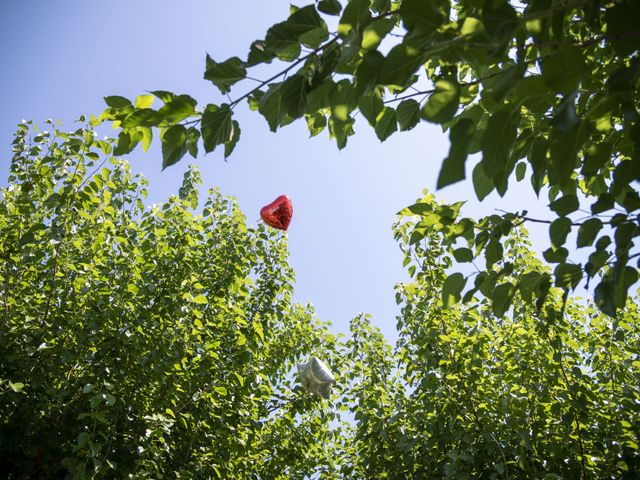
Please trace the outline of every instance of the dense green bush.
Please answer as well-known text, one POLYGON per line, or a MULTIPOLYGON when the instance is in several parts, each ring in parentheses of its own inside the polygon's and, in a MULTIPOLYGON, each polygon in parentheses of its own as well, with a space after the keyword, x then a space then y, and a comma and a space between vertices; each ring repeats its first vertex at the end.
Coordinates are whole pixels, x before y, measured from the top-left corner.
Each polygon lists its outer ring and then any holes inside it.
POLYGON ((543 303, 527 301, 550 271, 533 254, 521 227, 506 232, 503 255, 493 264, 466 276, 448 271, 466 252, 446 234, 470 221, 459 217, 459 206, 439 205, 430 194, 402 213, 395 229, 412 280, 397 287, 399 341, 393 348, 363 314, 351 321, 351 337, 342 342, 306 308, 292 302, 293 273, 287 263, 286 237, 261 227, 248 227, 235 202, 212 191, 198 214, 198 172, 192 168, 186 173, 179 195, 158 206, 144 208, 145 180, 131 174, 127 162, 111 157, 111 140, 95 140, 92 130, 38 132, 24 123, 16 134, 10 180, 0 199, 0 472, 3 478, 232 478, 243 479, 336 478, 440 479, 495 478, 638 478, 640 474, 640 310, 631 300, 613 319, 582 300, 565 297, 562 289, 547 285, 543 303), (329 402, 305 393, 298 384, 294 365, 313 354, 329 362, 339 380, 329 402), (465 302, 458 302, 464 284, 473 277, 474 287, 465 302), (491 291, 487 275, 502 276, 501 292, 491 291))
MULTIPOLYGON (((561 288, 551 288, 539 310, 527 301, 524 287, 512 292, 513 311, 510 315, 496 314, 496 301, 488 299, 483 271, 472 271, 467 277, 474 278, 479 291, 462 306, 450 297, 447 271, 461 247, 447 246, 443 230, 458 228, 454 215, 446 225, 434 221, 428 232, 414 233, 423 226, 415 217, 402 217, 395 230, 414 280, 397 286, 399 340, 393 353, 379 333, 359 321, 354 324, 354 351, 358 353, 352 375, 359 380, 351 393, 356 422, 353 444, 358 454, 351 458, 356 478, 546 478, 640 478, 640 312, 636 303, 631 302, 613 319, 601 313, 595 306, 578 299, 564 302, 561 288)), ((504 245, 504 258, 488 270, 495 273, 508 269, 511 284, 524 284, 533 272, 548 274, 548 269, 534 255, 522 229, 512 231, 504 245)), ((423 217, 452 209, 436 203, 430 194, 418 202, 423 217)))
POLYGON ((15 138, 11 176, 0 201, 1 300, 0 327, 0 470, 3 478, 125 478, 299 478, 333 463, 323 448, 332 414, 320 404, 305 413, 316 401, 298 392, 292 373, 295 361, 320 350, 330 356, 335 340, 307 309, 291 301, 293 274, 287 263, 286 238, 262 227, 249 228, 234 201, 212 192, 197 215, 199 174, 193 168, 186 174, 180 193, 162 205, 144 208, 145 180, 131 173, 127 162, 111 157, 111 141, 95 140, 92 130, 38 132, 22 123, 15 138))

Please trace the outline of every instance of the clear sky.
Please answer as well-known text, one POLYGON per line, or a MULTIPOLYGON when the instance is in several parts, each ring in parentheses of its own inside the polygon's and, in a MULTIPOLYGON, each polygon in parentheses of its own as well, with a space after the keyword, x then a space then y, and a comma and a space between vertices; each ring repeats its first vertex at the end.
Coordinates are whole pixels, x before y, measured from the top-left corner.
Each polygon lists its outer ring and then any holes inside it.
MULTIPOLYGON (((347 331, 349 320, 360 312, 371 313, 388 338, 395 339, 395 318, 398 313, 393 286, 408 278, 401 267, 402 257, 390 231, 396 213, 422 195, 423 187, 434 191, 440 164, 448 149, 448 137, 437 127, 423 122, 410 133, 397 134, 381 144, 360 116, 356 124, 356 133, 345 150, 338 151, 325 132, 310 140, 304 122, 296 122, 273 135, 262 117, 243 106, 237 113, 243 135, 233 155, 225 163, 219 151, 196 160, 206 188, 218 186, 224 194, 235 196, 252 224, 258 220, 260 207, 287 192, 294 202, 294 216, 288 232, 291 262, 297 274, 296 299, 312 303, 321 319, 331 321, 337 331, 347 331)), ((2 68, 0 95, 0 157, 2 164, 2 182, 6 181, 11 139, 16 123, 29 118, 42 125, 46 118, 61 119, 70 130, 80 114, 99 114, 104 108, 103 96, 120 95, 132 98, 149 90, 160 89, 192 95, 201 105, 222 100, 216 88, 202 78, 206 51, 219 61, 235 55, 245 58, 250 42, 263 37, 269 26, 288 17, 289 1, 239 0, 228 1, 194 0, 73 0, 47 1, 25 0, 0 2, 0 64, 2 68)), ((487 214, 498 208, 513 211, 526 209, 539 218, 550 218, 545 212, 546 198, 535 199, 528 184, 514 184, 505 200, 493 194, 481 204, 476 203, 470 180, 435 193, 442 201, 470 200, 463 213, 472 217, 487 214)), ((157 203, 176 193, 191 157, 162 172, 159 142, 146 154, 139 149, 128 156, 134 170, 143 172, 150 181, 149 203, 157 203)), ((534 244, 543 245, 547 239, 546 228, 534 230, 534 244)), ((473 163, 468 161, 467 170, 469 178, 473 163)))

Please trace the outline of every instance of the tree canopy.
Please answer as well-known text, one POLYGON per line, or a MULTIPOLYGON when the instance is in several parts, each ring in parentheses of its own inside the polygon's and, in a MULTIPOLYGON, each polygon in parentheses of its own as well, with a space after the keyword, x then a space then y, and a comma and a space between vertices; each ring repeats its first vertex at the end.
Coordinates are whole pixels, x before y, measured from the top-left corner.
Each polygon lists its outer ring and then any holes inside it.
MULTIPOLYGON (((234 201, 212 190, 199 208, 197 170, 190 168, 178 193, 163 204, 144 207, 145 180, 131 173, 127 162, 112 156, 113 140, 97 140, 91 129, 38 131, 27 122, 16 133, 9 186, 0 190, 0 471, 8 478, 222 478, 226 479, 499 478, 637 478, 640 473, 638 406, 640 399, 640 313, 634 298, 611 319, 584 302, 563 298, 563 290, 552 286, 539 306, 528 302, 535 287, 512 289, 512 315, 505 315, 481 288, 463 304, 456 303, 462 277, 447 274, 461 253, 440 228, 423 231, 423 217, 406 210, 393 228, 412 280, 397 286, 399 341, 392 347, 365 314, 351 320, 349 338, 333 335, 309 308, 292 301, 293 273, 287 262, 286 237, 263 226, 249 227, 234 201), (314 355, 325 359, 338 379, 328 401, 303 390, 294 365, 314 355)), ((548 269, 533 253, 522 225, 509 232, 498 267, 512 266, 504 280, 514 283, 532 272, 549 275, 548 269)), ((453 210, 428 194, 415 205, 421 212, 453 210)))
MULTIPOLYGON (((553 218, 533 219, 522 210, 477 220, 451 235, 465 238, 473 247, 473 257, 481 257, 489 267, 502 254, 497 247, 513 225, 525 222, 548 223, 550 246, 544 252, 545 261, 556 265, 551 276, 540 277, 533 297, 542 302, 550 283, 569 291, 595 280, 595 304, 610 316, 625 304, 629 287, 637 281, 639 253, 632 242, 640 233, 638 225, 640 165, 640 118, 637 86, 640 75, 640 4, 633 0, 432 0, 323 0, 304 6, 291 6, 289 17, 269 28, 264 37, 252 43, 246 56, 217 61, 207 55, 204 75, 226 98, 198 109, 196 99, 159 90, 131 101, 119 96, 105 97, 109 108, 93 123, 109 120, 121 129, 115 153, 126 154, 139 143, 147 149, 155 127, 160 131, 164 168, 172 165, 188 153, 196 157, 199 144, 208 153, 220 147, 229 157, 240 137, 240 125, 234 118, 234 109, 244 101, 265 118, 272 131, 304 117, 312 137, 326 129, 341 149, 354 132, 357 114, 374 129, 380 141, 428 122, 441 125, 450 137, 450 152, 442 162, 438 179, 438 188, 463 180, 468 169, 478 200, 495 191, 502 195, 527 177, 535 194, 547 193, 553 218), (256 85, 250 69, 273 63, 273 74, 256 85), (571 254, 567 240, 577 230, 576 249, 586 248, 584 258, 571 254), (471 167, 465 163, 476 152, 481 158, 471 167), (152 109, 154 98, 164 103, 160 108, 152 109)), ((499 287, 503 275, 489 275, 492 288, 499 287)))

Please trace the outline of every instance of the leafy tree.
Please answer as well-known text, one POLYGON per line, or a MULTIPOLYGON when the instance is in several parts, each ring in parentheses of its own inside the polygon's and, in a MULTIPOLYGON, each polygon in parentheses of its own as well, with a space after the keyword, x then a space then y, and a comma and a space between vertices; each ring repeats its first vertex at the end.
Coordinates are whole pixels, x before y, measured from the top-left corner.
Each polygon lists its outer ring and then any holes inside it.
POLYGON ((261 227, 249 227, 234 201, 212 191, 197 214, 199 174, 191 167, 178 194, 161 205, 144 208, 145 180, 131 173, 127 162, 112 156, 113 140, 97 140, 91 130, 38 132, 27 122, 16 133, 9 185, 0 191, 0 302, 0 470, 6 478, 247 478, 264 479, 317 478, 636 478, 640 473, 640 358, 640 311, 631 298, 613 319, 590 305, 568 299, 561 288, 549 285, 550 270, 533 255, 522 226, 509 230, 500 256, 484 271, 448 274, 454 262, 469 258, 472 253, 452 242, 449 232, 469 220, 457 218, 460 205, 440 205, 430 194, 403 212, 395 229, 412 281, 397 287, 399 341, 393 349, 364 314, 351 321, 351 338, 342 342, 310 310, 291 301, 293 273, 287 263, 286 237, 261 227), (321 356, 333 366, 340 379, 329 403, 301 391, 293 366, 311 354, 321 356), (459 303, 465 283, 475 278, 465 304, 459 303), (503 282, 494 288, 487 277, 501 272, 503 282), (534 306, 530 301, 541 288, 547 291, 534 306))
MULTIPOLYGON (((207 153, 221 147, 230 156, 240 136, 240 126, 233 116, 234 108, 245 100, 266 119, 272 131, 304 117, 312 136, 327 128, 341 149, 354 132, 357 112, 382 141, 397 132, 411 130, 423 121, 439 124, 449 135, 451 147, 438 176, 438 188, 464 180, 468 156, 478 152, 482 158, 473 166, 472 181, 477 197, 481 200, 494 190, 503 196, 514 178, 522 182, 527 175, 536 194, 547 189, 555 219, 531 219, 524 210, 480 219, 484 233, 475 238, 473 257, 483 257, 488 267, 502 254, 498 246, 513 225, 529 221, 549 224, 551 245, 544 253, 545 260, 556 265, 551 282, 567 292, 596 278, 595 302, 602 311, 612 316, 625 305, 628 288, 638 280, 638 253, 633 240, 640 235, 638 215, 640 200, 636 184, 640 178, 640 117, 637 86, 640 75, 640 3, 635 0, 321 0, 301 8, 293 6, 287 19, 270 27, 263 38, 252 43, 245 61, 237 57, 218 62, 207 55, 205 75, 222 94, 237 94, 252 67, 276 62, 275 74, 220 104, 212 103, 197 111, 194 98, 162 91, 139 97, 134 103, 119 96, 106 97, 108 108, 95 122, 110 120, 121 128, 116 153, 128 153, 140 142, 148 148, 154 126, 160 130, 164 167, 172 165, 188 152, 197 156, 199 140, 207 153), (577 247, 590 249, 584 265, 568 253, 567 236, 577 230, 577 247), (159 109, 151 108, 155 96, 164 103, 159 109)), ((533 300, 544 303, 544 289, 535 292, 533 300)), ((450 232, 454 236, 471 235, 467 232, 450 232)), ((503 280, 508 272, 496 275, 503 280)))
POLYGON ((127 162, 112 156, 112 140, 97 140, 90 129, 38 131, 29 123, 21 124, 14 141, 9 185, 0 191, 0 304, 0 469, 3 478, 303 478, 332 468, 334 458, 326 445, 335 433, 328 428, 335 415, 328 405, 302 392, 293 373, 295 362, 316 353, 331 361, 337 340, 308 308, 292 302, 293 273, 288 265, 286 238, 262 227, 248 227, 235 202, 212 190, 197 215, 199 174, 193 167, 186 173, 180 192, 161 205, 144 207, 146 180, 131 173, 127 162))
MULTIPOLYGON (((416 217, 402 217, 395 230, 413 279, 397 287, 399 339, 393 351, 376 328, 363 318, 354 319, 349 343, 350 369, 344 373, 345 399, 356 416, 350 445, 354 453, 343 462, 350 478, 452 478, 637 478, 640 474, 639 440, 640 363, 637 348, 640 343, 640 313, 636 302, 629 301, 614 319, 599 312, 593 305, 575 301, 563 301, 563 289, 552 287, 540 309, 527 302, 534 288, 513 290, 513 314, 507 317, 496 311, 496 304, 505 300, 477 292, 465 305, 455 304, 460 289, 446 273, 460 253, 446 242, 446 233, 434 229, 414 242, 416 230, 422 228, 416 217)), ((550 272, 533 254, 523 228, 512 231, 504 242, 503 261, 513 264, 509 279, 532 272, 550 272)), ((429 194, 417 204, 427 208, 443 208, 429 194)))

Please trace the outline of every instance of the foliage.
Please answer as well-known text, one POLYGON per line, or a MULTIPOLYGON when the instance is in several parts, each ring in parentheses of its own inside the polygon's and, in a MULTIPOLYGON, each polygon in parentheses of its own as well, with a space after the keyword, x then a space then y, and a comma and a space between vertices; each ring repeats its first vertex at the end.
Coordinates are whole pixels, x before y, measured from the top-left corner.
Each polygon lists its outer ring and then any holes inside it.
POLYGON ((351 338, 342 342, 305 307, 292 303, 293 273, 287 263, 287 238, 263 227, 249 227, 234 201, 212 191, 197 214, 199 173, 191 167, 178 194, 163 204, 144 208, 145 180, 131 173, 127 162, 111 156, 113 140, 96 140, 91 130, 38 132, 27 122, 16 133, 9 186, 1 191, 0 432, 0 470, 9 478, 232 478, 244 479, 335 478, 636 478, 640 473, 640 356, 640 310, 631 300, 612 318, 550 286, 548 268, 534 257, 522 226, 509 231, 488 271, 449 273, 454 261, 467 262, 473 253, 453 243, 447 229, 467 220, 425 227, 425 219, 455 218, 461 205, 440 205, 429 194, 401 215, 395 229, 412 281, 397 286, 399 340, 393 349, 364 314, 351 321, 351 338), (313 354, 329 362, 340 378, 330 403, 302 392, 294 372, 294 364, 313 354), (460 305, 462 290, 472 276, 475 286, 460 305), (502 271, 501 283, 494 286, 487 278, 502 271))
MULTIPOLYGON (((140 142, 147 147, 153 126, 160 129, 165 167, 177 162, 188 151, 195 157, 200 136, 206 153, 223 146, 225 158, 232 152, 240 136, 240 126, 233 118, 233 109, 244 99, 266 119, 272 131, 304 117, 312 137, 326 128, 342 149, 353 132, 358 111, 382 142, 397 132, 411 130, 423 121, 439 124, 450 134, 450 153, 443 161, 438 180, 438 188, 465 179, 469 154, 480 153, 482 158, 473 168, 472 181, 479 200, 495 190, 503 196, 514 178, 521 182, 528 172, 535 193, 547 188, 555 220, 530 219, 525 211, 482 220, 496 225, 489 235, 499 243, 504 225, 535 220, 550 224, 550 246, 544 257, 557 266, 553 274, 555 285, 568 291, 597 277, 595 300, 600 310, 612 316, 625 304, 628 289, 638 278, 638 252, 632 244, 640 232, 638 216, 640 205, 637 183, 640 178, 640 116, 637 86, 640 75, 640 4, 635 0, 348 0, 323 0, 300 8, 292 6, 289 18, 270 27, 264 38, 252 43, 245 61, 236 56, 219 63, 207 56, 205 75, 222 94, 235 93, 252 67, 277 62, 277 73, 227 103, 207 105, 199 112, 193 98, 161 91, 139 97, 134 104, 121 97, 106 97, 108 108, 95 122, 110 120, 122 128, 116 150, 126 154, 140 142), (578 230, 577 248, 590 248, 588 259, 580 264, 565 245, 570 232, 578 230), (158 111, 150 108, 154 95, 165 103, 158 111)), ((496 253, 480 247, 473 256, 483 255, 489 263, 496 253)))
POLYGON ((5 478, 299 478, 331 468, 334 460, 325 444, 335 433, 328 429, 334 414, 325 404, 301 392, 294 375, 294 363, 316 353, 330 362, 337 341, 306 307, 291 302, 293 273, 287 263, 286 238, 262 227, 249 227, 235 202, 212 191, 197 215, 199 174, 193 167, 186 173, 180 193, 161 205, 144 208, 145 180, 131 173, 127 162, 111 156, 113 141, 95 139, 92 130, 38 132, 28 123, 21 124, 13 143, 14 155, 8 187, 1 190, 0 205, 1 292, 0 335, 0 470, 5 478))
MULTIPOLYGON (((394 229, 413 279, 397 287, 397 300, 402 309, 398 321, 399 338, 393 353, 378 331, 361 318, 352 323, 350 370, 343 381, 352 384, 345 397, 350 402, 356 424, 350 444, 355 453, 349 459, 351 478, 494 478, 636 478, 640 475, 639 432, 640 362, 637 349, 640 342, 640 309, 632 301, 613 319, 580 301, 563 301, 561 289, 552 286, 540 310, 526 301, 526 291, 512 287, 531 271, 549 272, 532 253, 523 228, 514 230, 504 242, 504 258, 513 264, 508 290, 514 305, 512 315, 503 316, 496 312, 496 297, 492 303, 484 294, 475 293, 466 305, 451 305, 446 273, 460 253, 444 242, 445 234, 434 229, 415 243, 410 240, 421 222, 404 216, 394 229)), ((435 209, 437 205, 430 194, 417 204, 435 209)))

